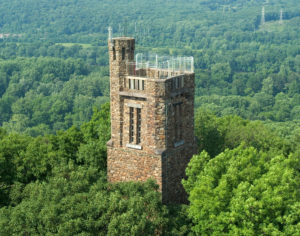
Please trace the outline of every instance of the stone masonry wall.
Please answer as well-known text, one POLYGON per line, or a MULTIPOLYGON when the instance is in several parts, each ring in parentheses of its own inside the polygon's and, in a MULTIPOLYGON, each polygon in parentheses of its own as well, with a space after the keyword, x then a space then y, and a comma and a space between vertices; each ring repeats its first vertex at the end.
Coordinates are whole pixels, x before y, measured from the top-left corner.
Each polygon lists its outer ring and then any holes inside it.
POLYGON ((162 180, 163 178, 162 187, 162 199, 163 203, 188 203, 187 199, 187 195, 181 183, 186 176, 185 174, 185 170, 192 156, 196 153, 197 149, 196 145, 190 144, 192 145, 188 145, 182 146, 167 152, 165 156, 162 157, 162 180))
POLYGON ((132 149, 128 149, 116 148, 108 147, 108 179, 110 182, 131 181, 145 181, 151 178, 155 180, 160 187, 160 191, 162 186, 161 165, 161 155, 150 155, 145 152, 132 149))

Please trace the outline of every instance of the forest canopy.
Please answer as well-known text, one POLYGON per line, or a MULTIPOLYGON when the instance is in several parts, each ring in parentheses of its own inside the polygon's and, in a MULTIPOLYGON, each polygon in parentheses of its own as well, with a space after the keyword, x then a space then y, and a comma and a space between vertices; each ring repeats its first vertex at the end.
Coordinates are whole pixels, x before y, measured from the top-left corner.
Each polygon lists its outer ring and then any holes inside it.
MULTIPOLYGON (((0 64, 24 58, 40 57, 68 59, 80 59, 83 66, 88 68, 84 73, 62 79, 59 70, 50 72, 65 84, 72 80, 82 80, 88 76, 92 77, 98 92, 97 97, 102 96, 101 102, 89 90, 79 93, 83 98, 72 98, 73 102, 61 106, 62 116, 48 118, 42 107, 40 116, 45 117, 44 123, 40 118, 33 119, 33 124, 19 124, 14 129, 31 134, 48 133, 58 129, 68 129, 72 124, 78 125, 89 120, 93 106, 105 102, 109 93, 108 88, 107 28, 112 25, 114 36, 126 34, 135 37, 137 42, 137 52, 149 52, 161 54, 194 56, 196 73, 196 107, 201 107, 212 111, 219 116, 234 114, 247 119, 280 122, 285 122, 288 127, 297 126, 297 120, 300 120, 300 74, 300 43, 299 38, 300 8, 297 0, 282 1, 274 0, 263 3, 259 0, 246 1, 242 0, 196 1, 181 1, 172 2, 159 0, 151 1, 131 1, 119 0, 114 2, 93 0, 49 1, 25 0, 27 1, 4 1, 0 10, 0 58, 4 59, 0 64), (262 5, 265 7, 265 23, 261 24, 262 5), (85 115, 79 114, 79 108, 83 106, 88 110, 85 115), (83 101, 90 105, 76 104, 77 100, 83 101), (280 19, 280 10, 282 10, 282 23, 280 19)), ((13 105, 26 97, 26 90, 20 79, 12 80, 11 76, 16 76, 15 69, 10 67, 11 72, 1 66, 0 87, 0 110, 2 114, 0 124, 8 121, 7 128, 11 129, 24 114, 13 109, 13 105), (13 81, 24 91, 11 96, 9 86, 13 81)), ((51 104, 57 99, 50 89, 51 104)), ((53 79, 49 78, 46 86, 52 86, 53 79)), ((67 73, 73 73, 70 69, 67 73)))

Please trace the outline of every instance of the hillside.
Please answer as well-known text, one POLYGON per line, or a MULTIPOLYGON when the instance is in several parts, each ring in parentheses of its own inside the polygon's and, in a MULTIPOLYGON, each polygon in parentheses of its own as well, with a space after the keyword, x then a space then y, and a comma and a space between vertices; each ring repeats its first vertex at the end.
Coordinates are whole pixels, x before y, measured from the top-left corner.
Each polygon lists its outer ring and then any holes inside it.
MULTIPOLYGON (((137 38, 138 51, 150 51, 161 54, 184 55, 191 55, 195 56, 196 80, 196 107, 202 107, 211 110, 219 115, 235 114, 247 119, 283 122, 288 120, 290 127, 292 121, 300 119, 300 75, 300 45, 299 38, 300 7, 295 0, 282 2, 277 0, 267 2, 255 1, 176 1, 176 3, 157 0, 150 3, 146 1, 126 1, 122 0, 113 2, 92 0, 84 1, 45 1, 27 0, 22 2, 18 1, 5 1, 0 10, 1 25, 0 33, 20 35, 16 37, 3 37, 0 44, 0 58, 13 60, 17 57, 53 57, 82 59, 85 66, 90 67, 89 73, 102 67, 101 71, 107 71, 108 58, 106 49, 107 27, 112 26, 116 35, 126 33, 137 38), (264 4, 266 25, 261 26, 261 8, 264 4), (280 9, 283 9, 283 24, 279 24, 280 9)), ((13 127, 19 120, 15 117, 26 116, 30 119, 24 112, 13 108, 18 100, 31 94, 31 102, 42 93, 35 90, 27 95, 28 89, 22 87, 20 93, 11 94, 11 87, 20 80, 12 80, 11 77, 15 69, 11 68, 7 71, 7 66, 2 66, 0 110, 3 115, 0 120, 0 125, 6 123, 5 127, 13 127)), ((44 125, 51 130, 53 126, 51 122, 35 119, 35 123, 28 124, 29 127, 44 125)), ((72 104, 62 111, 64 120, 68 114, 76 112, 72 104)), ((71 121, 58 127, 66 128, 73 124, 81 124, 72 118, 71 121)), ((101 74, 102 84, 107 84, 107 74, 101 74)), ((84 118, 80 118, 81 122, 86 121, 91 117, 91 113, 84 118)), ((27 129, 22 123, 17 130, 22 131, 27 129)), ((52 86, 49 79, 47 86, 52 86)), ((89 110, 94 105, 92 101, 89 110)), ((90 95, 88 99, 94 99, 90 95)))

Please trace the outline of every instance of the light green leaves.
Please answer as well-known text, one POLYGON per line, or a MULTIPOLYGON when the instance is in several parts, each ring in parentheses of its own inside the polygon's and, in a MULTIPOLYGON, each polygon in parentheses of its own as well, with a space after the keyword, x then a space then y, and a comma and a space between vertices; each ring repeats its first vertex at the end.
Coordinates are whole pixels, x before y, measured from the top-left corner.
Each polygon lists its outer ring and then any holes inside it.
POLYGON ((194 156, 187 170, 188 180, 184 182, 184 186, 190 195, 189 199, 191 203, 188 211, 195 225, 193 229, 196 233, 203 235, 260 235, 265 234, 269 235, 273 234, 280 235, 295 235, 299 227, 295 210, 300 198, 300 174, 294 165, 299 166, 299 159, 294 154, 287 157, 266 152, 258 151, 252 147, 247 148, 244 144, 234 149, 225 151, 209 161, 207 161, 207 155, 204 151, 200 155, 194 156))

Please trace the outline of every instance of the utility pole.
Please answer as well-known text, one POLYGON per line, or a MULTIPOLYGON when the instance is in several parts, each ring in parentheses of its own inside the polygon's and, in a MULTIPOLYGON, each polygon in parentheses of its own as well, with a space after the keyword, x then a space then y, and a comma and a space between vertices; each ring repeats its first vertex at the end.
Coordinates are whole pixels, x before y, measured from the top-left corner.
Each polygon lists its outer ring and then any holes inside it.
POLYGON ((265 23, 265 7, 262 7, 262 12, 261 21, 261 25, 264 25, 265 23))
POLYGON ((279 23, 282 24, 283 24, 283 9, 281 9, 280 12, 280 18, 279 23))
POLYGON ((128 20, 126 17, 124 20, 123 35, 125 38, 127 36, 128 32, 128 20))

